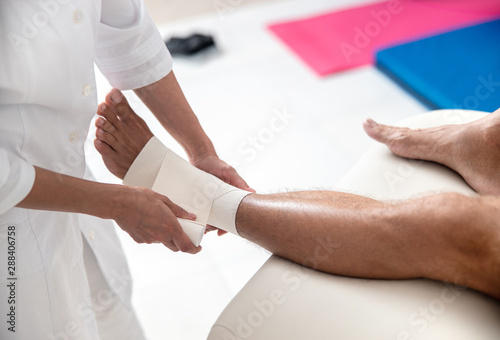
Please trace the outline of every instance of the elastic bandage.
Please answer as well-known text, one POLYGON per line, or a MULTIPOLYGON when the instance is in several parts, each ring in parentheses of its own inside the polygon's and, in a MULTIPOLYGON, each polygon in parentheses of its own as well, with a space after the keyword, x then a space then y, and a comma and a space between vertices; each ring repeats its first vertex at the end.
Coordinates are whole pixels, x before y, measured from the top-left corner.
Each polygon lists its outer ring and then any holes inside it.
POLYGON ((195 167, 162 144, 157 138, 153 137, 146 145, 134 161, 123 181, 124 185, 139 186, 149 188, 167 197, 174 203, 197 216, 196 221, 179 219, 181 225, 195 246, 199 246, 207 224, 238 235, 235 223, 237 210, 240 203, 249 192, 237 188, 226 183, 214 176, 195 167))

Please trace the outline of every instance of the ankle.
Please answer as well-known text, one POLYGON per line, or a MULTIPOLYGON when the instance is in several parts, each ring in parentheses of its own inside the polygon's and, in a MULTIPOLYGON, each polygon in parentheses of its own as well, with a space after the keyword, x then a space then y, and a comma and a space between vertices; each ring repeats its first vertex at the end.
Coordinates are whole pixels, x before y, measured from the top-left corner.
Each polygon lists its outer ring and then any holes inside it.
POLYGON ((481 136, 485 144, 494 150, 500 150, 500 119, 493 119, 484 124, 481 127, 481 136))
POLYGON ((461 158, 461 155, 467 147, 469 143, 469 139, 467 136, 469 133, 469 128, 464 125, 457 125, 452 128, 444 130, 440 137, 436 142, 436 146, 440 150, 436 152, 441 156, 437 161, 442 164, 451 168, 455 168, 456 164, 454 163, 461 158))

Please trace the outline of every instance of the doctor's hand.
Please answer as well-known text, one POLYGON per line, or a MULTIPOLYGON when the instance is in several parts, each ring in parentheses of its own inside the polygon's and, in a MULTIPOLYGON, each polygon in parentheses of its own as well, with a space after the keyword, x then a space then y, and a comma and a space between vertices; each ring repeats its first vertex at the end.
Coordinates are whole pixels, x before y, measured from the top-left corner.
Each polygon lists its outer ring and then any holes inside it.
POLYGON ((234 168, 223 161, 215 155, 209 155, 205 156, 201 156, 190 160, 190 163, 198 168, 215 176, 227 183, 243 190, 248 191, 255 193, 256 191, 249 186, 237 172, 234 168))
MULTIPOLYGON (((207 156, 203 156, 190 160, 191 164, 204 171, 212 174, 225 182, 241 189, 255 193, 256 191, 247 184, 234 168, 229 165, 225 162, 220 159, 215 155, 209 155, 207 156)), ((208 225, 205 233, 212 231, 217 231, 218 236, 221 236, 227 233, 227 232, 221 229, 208 225)))
POLYGON ((117 198, 118 202, 113 218, 121 228, 125 231, 138 243, 162 243, 171 250, 175 252, 180 251, 194 254, 200 251, 202 247, 195 247, 182 229, 176 217, 193 220, 197 217, 187 212, 165 196, 162 195, 145 188, 123 186, 121 192, 117 198))

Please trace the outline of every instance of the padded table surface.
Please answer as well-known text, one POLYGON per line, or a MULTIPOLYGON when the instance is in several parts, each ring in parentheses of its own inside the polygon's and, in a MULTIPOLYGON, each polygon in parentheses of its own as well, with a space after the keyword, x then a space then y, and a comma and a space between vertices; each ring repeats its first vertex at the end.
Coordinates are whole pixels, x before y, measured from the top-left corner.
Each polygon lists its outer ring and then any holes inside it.
MULTIPOLYGON (((342 277, 323 273, 306 268, 276 256, 272 256, 224 310, 214 325, 208 339, 213 340, 246 339, 271 340, 279 339, 296 340, 302 339, 383 340, 431 340, 438 339, 471 340, 498 340, 500 336, 500 303, 492 298, 471 290, 445 283, 428 280, 371 280, 342 277)), ((476 195, 457 174, 446 168, 433 163, 405 160, 392 155, 385 146, 375 145, 357 164, 340 184, 347 191, 371 196, 380 199, 403 199, 430 192, 453 191, 469 195, 476 195)), ((466 122, 481 118, 485 113, 454 110, 441 110, 413 117, 402 125, 413 127, 423 127, 466 122)))

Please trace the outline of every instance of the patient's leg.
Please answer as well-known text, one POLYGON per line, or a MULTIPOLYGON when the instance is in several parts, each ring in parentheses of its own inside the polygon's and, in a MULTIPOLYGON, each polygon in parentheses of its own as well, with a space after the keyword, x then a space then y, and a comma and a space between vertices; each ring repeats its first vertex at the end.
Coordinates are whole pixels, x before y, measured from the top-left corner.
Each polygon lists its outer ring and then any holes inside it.
POLYGON ((112 173, 124 180, 124 184, 147 187, 161 193, 186 210, 197 215, 196 222, 202 225, 216 226, 223 230, 237 234, 235 223, 236 211, 240 202, 249 192, 233 187, 214 176, 196 168, 167 148, 153 136, 146 123, 134 112, 121 92, 114 88, 106 97, 105 103, 100 105, 97 114, 102 116, 96 120, 96 135, 95 146, 102 156, 105 164, 112 173))
POLYGON ((236 225, 241 236, 262 246, 275 254, 324 272, 356 277, 390 279, 417 278, 421 277, 450 282, 479 290, 500 299, 500 199, 496 197, 467 197, 457 194, 441 194, 393 204, 381 202, 351 194, 313 191, 268 195, 249 195, 241 203, 237 213, 236 225))
POLYGON ((473 189, 482 194, 500 194, 500 109, 481 119, 467 124, 451 125, 422 129, 412 129, 388 126, 378 124, 372 120, 367 120, 364 125, 366 132, 374 139, 387 145, 396 155, 408 158, 420 159, 438 162, 451 168, 459 173, 473 189))
MULTIPOLYGON (((336 192, 311 191, 268 195, 250 194, 243 199, 239 198, 235 224, 239 234, 276 254, 312 268, 330 273, 357 277, 395 279, 422 277, 447 281, 480 290, 500 299, 500 199, 493 197, 481 197, 471 198, 455 194, 442 194, 394 204, 386 203, 355 195, 336 192)), ((127 106, 119 109, 127 109, 127 121, 115 120, 116 109, 111 102, 102 114, 108 121, 101 125, 109 135, 112 148, 106 153, 101 153, 107 165, 111 164, 118 173, 125 173, 139 152, 135 147, 128 148, 119 144, 128 142, 123 136, 135 136, 145 145, 149 135, 143 128, 137 129, 142 123, 132 121, 143 121, 127 106), (110 128, 108 123, 117 125, 110 128)), ((216 213, 225 209, 226 205, 215 206, 216 213)), ((184 167, 182 171, 191 171, 184 167)))

